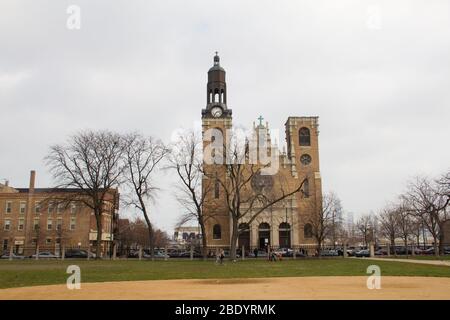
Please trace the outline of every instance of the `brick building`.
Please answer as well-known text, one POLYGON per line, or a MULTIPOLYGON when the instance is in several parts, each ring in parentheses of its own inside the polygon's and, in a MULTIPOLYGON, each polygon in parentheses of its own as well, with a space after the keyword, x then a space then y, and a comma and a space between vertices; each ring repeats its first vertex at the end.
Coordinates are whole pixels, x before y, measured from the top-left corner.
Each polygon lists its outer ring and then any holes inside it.
MULTIPOLYGON (((321 208, 322 198, 321 176, 319 167, 318 126, 318 117, 303 116, 299 117, 289 116, 285 124, 286 144, 287 149, 280 152, 276 146, 279 165, 276 174, 254 176, 250 184, 254 193, 256 189, 265 188, 270 192, 283 188, 293 190, 306 178, 302 193, 298 193, 276 204, 262 212, 256 219, 250 221, 249 217, 243 217, 238 226, 240 233, 238 241, 238 246, 265 248, 269 245, 275 247, 289 247, 314 244, 311 221, 321 208)), ((214 56, 214 65, 208 70, 207 97, 207 106, 202 111, 202 123, 204 154, 210 154, 205 148, 210 148, 213 141, 217 141, 216 137, 208 133, 212 131, 220 132, 224 143, 229 140, 228 133, 232 127, 232 111, 227 103, 227 89, 225 77, 225 70, 220 66, 219 55, 214 56)), ((204 206, 204 215, 212 218, 205 223, 207 244, 212 247, 226 247, 230 246, 232 220, 227 210, 226 204, 225 193, 220 184, 216 181, 213 191, 206 196, 204 206)), ((210 180, 215 175, 226 181, 226 172, 223 164, 204 163, 207 174, 203 179, 203 185, 214 185, 210 180)), ((265 143, 273 147, 270 137, 269 123, 263 124, 261 116, 258 125, 253 125, 254 135, 249 137, 248 143, 264 135, 268 138, 265 143)), ((244 203, 240 209, 246 209, 244 203)))
MULTIPOLYGON (((35 188, 36 173, 31 170, 29 188, 12 188, 8 183, 0 184, 0 242, 2 252, 13 246, 15 253, 27 255, 34 253, 38 244, 40 251, 47 250, 59 254, 62 247, 79 247, 85 249, 91 248, 95 252, 97 233, 96 220, 92 209, 78 201, 69 201, 64 199, 74 198, 81 191, 76 189, 52 188, 35 188)), ((114 189, 107 193, 107 200, 102 219, 102 254, 108 254, 113 235, 118 215, 118 191, 114 189)))

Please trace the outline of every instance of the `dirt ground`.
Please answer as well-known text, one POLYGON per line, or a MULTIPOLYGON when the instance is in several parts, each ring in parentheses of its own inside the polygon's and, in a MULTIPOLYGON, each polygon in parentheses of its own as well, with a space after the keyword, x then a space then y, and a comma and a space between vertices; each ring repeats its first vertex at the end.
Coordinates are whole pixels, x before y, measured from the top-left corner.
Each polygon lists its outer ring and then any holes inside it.
POLYGON ((142 299, 162 299, 166 300, 187 299, 197 300, 208 299, 217 299, 221 300, 234 299, 240 300, 251 299, 263 300, 268 299, 406 299, 450 299, 450 278, 414 277, 386 277, 381 277, 381 289, 375 289, 369 290, 366 285, 367 277, 293 277, 249 279, 191 280, 163 280, 123 282, 81 283, 81 290, 70 290, 64 285, 57 285, 4 289, 0 290, 0 299, 142 299))

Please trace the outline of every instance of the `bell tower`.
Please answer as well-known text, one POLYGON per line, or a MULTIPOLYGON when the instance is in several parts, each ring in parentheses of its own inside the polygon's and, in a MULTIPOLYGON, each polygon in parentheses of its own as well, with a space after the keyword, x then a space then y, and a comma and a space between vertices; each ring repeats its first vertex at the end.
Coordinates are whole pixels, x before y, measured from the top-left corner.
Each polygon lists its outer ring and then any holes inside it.
POLYGON ((205 235, 208 246, 218 247, 222 246, 225 247, 229 245, 230 241, 230 217, 226 205, 225 191, 218 181, 225 181, 226 177, 225 154, 225 146, 227 139, 227 133, 232 127, 232 112, 227 105, 226 71, 220 65, 220 57, 216 51, 213 61, 213 65, 208 72, 208 80, 206 88, 207 97, 206 108, 202 109, 203 162, 204 174, 202 181, 202 186, 205 196, 204 209, 204 214, 210 217, 205 222, 205 235))

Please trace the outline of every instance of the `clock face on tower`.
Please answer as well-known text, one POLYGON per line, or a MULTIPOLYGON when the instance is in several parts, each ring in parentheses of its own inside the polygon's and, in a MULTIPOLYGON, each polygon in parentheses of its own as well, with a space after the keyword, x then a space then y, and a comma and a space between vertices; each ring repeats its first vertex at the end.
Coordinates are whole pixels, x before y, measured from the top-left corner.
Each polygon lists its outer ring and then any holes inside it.
POLYGON ((217 118, 221 116, 223 112, 221 107, 217 106, 216 106, 211 109, 211 113, 213 117, 217 118))

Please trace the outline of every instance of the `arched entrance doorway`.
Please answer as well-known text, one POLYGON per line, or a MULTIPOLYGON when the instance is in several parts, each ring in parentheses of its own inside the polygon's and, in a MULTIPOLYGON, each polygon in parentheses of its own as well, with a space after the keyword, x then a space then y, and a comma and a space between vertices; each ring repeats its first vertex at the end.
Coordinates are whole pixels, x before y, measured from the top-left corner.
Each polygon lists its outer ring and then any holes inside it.
POLYGON ((247 251, 248 250, 250 249, 250 229, 248 224, 246 223, 241 223, 240 225, 239 223, 239 228, 238 247, 241 249, 243 245, 247 251))
POLYGON ((291 235, 290 224, 285 222, 284 222, 279 225, 279 242, 280 248, 290 248, 291 246, 291 235))
POLYGON ((261 249, 265 249, 269 244, 270 246, 270 225, 267 223, 261 223, 259 226, 259 246, 261 249))

